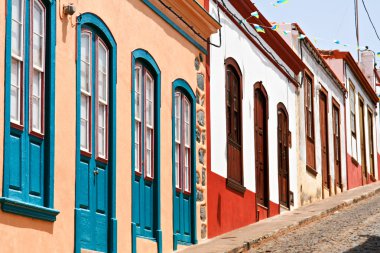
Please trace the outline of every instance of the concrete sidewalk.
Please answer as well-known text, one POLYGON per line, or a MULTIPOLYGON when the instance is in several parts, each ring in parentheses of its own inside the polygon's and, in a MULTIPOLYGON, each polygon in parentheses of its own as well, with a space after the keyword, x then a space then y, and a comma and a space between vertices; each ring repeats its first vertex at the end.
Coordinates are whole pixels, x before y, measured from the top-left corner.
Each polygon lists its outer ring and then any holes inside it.
POLYGON ((365 199, 378 193, 380 193, 380 182, 376 182, 368 185, 350 190, 324 200, 319 201, 282 214, 247 226, 227 233, 222 235, 205 241, 198 245, 192 246, 177 252, 186 253, 229 253, 254 252, 249 250, 253 245, 258 243, 263 240, 287 232, 300 226, 306 223, 314 221, 334 212, 339 209, 346 207, 365 199))

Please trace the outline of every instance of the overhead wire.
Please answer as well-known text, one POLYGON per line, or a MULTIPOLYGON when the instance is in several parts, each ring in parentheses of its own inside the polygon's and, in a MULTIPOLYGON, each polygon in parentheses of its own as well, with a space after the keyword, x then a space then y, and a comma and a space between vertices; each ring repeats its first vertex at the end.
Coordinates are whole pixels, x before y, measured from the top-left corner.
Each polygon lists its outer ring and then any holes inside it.
MULTIPOLYGON (((214 46, 215 47, 221 47, 221 37, 220 28, 219 31, 219 45, 213 43, 208 39, 202 36, 200 32, 199 32, 191 25, 171 7, 165 3, 161 0, 158 0, 161 4, 173 14, 181 21, 197 36, 203 41, 210 45, 214 46)), ((219 12, 219 8, 218 11, 218 16, 219 18, 218 22, 220 22, 219 12)))
POLYGON ((286 67, 279 61, 277 59, 273 54, 255 34, 251 32, 251 30, 245 25, 244 21, 245 20, 238 17, 238 16, 229 9, 224 0, 221 0, 221 3, 218 1, 220 0, 213 0, 218 3, 217 4, 222 4, 222 5, 227 12, 243 27, 246 32, 256 40, 265 51, 265 52, 269 54, 272 59, 294 80, 298 85, 300 85, 299 81, 294 77, 292 75, 286 67))
POLYGON ((380 42, 380 37, 374 24, 368 11, 365 3, 364 0, 362 0, 362 4, 363 4, 365 10, 371 24, 378 39, 380 42))

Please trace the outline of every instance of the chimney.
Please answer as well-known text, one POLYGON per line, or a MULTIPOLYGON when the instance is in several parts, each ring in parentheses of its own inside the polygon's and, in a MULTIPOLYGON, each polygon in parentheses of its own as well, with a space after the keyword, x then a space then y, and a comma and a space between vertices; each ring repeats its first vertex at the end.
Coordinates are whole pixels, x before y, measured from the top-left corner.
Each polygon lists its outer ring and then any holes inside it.
POLYGON ((376 83, 374 71, 375 69, 375 56, 374 52, 366 50, 366 51, 361 52, 361 57, 359 65, 360 68, 363 73, 373 89, 376 90, 376 83))

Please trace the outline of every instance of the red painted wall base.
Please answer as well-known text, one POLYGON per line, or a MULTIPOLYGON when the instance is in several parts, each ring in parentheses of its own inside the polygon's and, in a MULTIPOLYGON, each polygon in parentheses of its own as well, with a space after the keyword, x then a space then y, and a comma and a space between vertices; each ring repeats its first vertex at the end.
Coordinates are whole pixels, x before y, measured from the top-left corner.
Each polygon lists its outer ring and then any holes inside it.
POLYGON ((351 156, 348 153, 347 156, 347 164, 348 168, 347 175, 347 188, 350 189, 355 188, 359 186, 362 186, 364 182, 362 175, 362 169, 360 165, 356 165, 353 161, 351 156))
MULTIPOLYGON (((248 190, 246 190, 244 194, 240 194, 226 187, 226 179, 208 170, 208 185, 207 189, 208 195, 207 199, 208 213, 208 237, 211 238, 230 231, 250 224, 256 222, 256 214, 257 214, 255 193, 248 190)), ((279 205, 270 201, 269 215, 267 211, 262 218, 260 214, 260 220, 269 217, 279 214, 279 205)))

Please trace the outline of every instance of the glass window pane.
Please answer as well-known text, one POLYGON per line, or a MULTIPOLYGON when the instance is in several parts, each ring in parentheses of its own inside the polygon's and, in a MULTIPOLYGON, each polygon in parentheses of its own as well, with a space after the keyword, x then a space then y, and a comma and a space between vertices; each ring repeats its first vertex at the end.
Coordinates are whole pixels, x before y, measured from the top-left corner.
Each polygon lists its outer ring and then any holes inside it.
POLYGON ((148 151, 146 153, 146 176, 151 177, 152 177, 151 168, 151 153, 152 152, 148 151))
POLYGON ((180 172, 179 163, 180 149, 180 145, 178 144, 176 144, 175 155, 175 163, 176 183, 176 187, 179 188, 180 186, 180 172))
POLYGON ((33 64, 38 67, 43 68, 44 64, 44 58, 43 60, 44 50, 44 21, 44 10, 43 8, 38 1, 34 1, 33 12, 33 64))
POLYGON ((105 76, 100 72, 98 72, 98 89, 99 99, 105 100, 105 76))
POLYGON ((43 66, 43 38, 38 35, 34 34, 33 37, 33 65, 37 67, 42 68, 43 66))
POLYGON ((152 130, 148 129, 147 128, 146 135, 146 139, 145 143, 146 147, 145 149, 146 161, 146 174, 148 177, 152 177, 152 136, 153 138, 152 130))
POLYGON ((39 3, 38 1, 34 1, 33 14, 33 32, 40 35, 43 35, 44 17, 44 11, 42 7, 39 3))
POLYGON ((97 142, 98 148, 98 155, 103 158, 106 158, 106 147, 107 143, 106 138, 106 117, 107 109, 106 105, 104 105, 100 104, 98 108, 98 120, 97 118, 98 124, 98 138, 97 142))
POLYGON ((146 132, 146 149, 149 150, 151 149, 151 130, 148 129, 146 132))
POLYGON ((82 33, 81 38, 81 89, 89 93, 91 93, 90 87, 90 75, 91 71, 90 54, 90 34, 86 33, 82 33))
POLYGON ((100 127, 98 129, 98 140, 97 138, 98 144, 98 156, 100 157, 105 158, 105 144, 106 146, 105 139, 105 129, 100 127))
POLYGON ((140 122, 141 118, 141 108, 142 110, 141 103, 142 103, 141 98, 141 72, 142 74, 141 68, 140 66, 136 66, 135 71, 135 119, 139 120, 140 122))
POLYGON ((32 130, 38 132, 42 131, 41 130, 41 122, 40 118, 41 114, 40 99, 37 97, 33 97, 32 102, 32 130))
POLYGON ((20 87, 19 76, 19 69, 20 65, 18 61, 14 59, 12 59, 11 74, 11 85, 16 87, 20 87))
POLYGON ((141 119, 141 94, 135 93, 135 118, 140 121, 141 119))
POLYGON ((80 131, 81 139, 81 148, 84 148, 85 150, 89 150, 89 104, 90 98, 87 96, 83 94, 81 96, 81 133, 80 131))
POLYGON ((88 150, 88 141, 87 137, 88 135, 87 131, 88 127, 87 125, 87 121, 83 119, 81 119, 81 137, 80 135, 81 147, 83 149, 88 150))
POLYGON ((175 139, 177 143, 181 143, 181 123, 180 118, 176 118, 175 125, 175 139))
POLYGON ((139 122, 135 122, 135 171, 141 172, 140 167, 140 126, 141 126, 139 122))
POLYGON ((87 33, 82 33, 81 38, 81 60, 87 62, 85 63, 89 63, 90 61, 90 54, 89 49, 90 35, 87 33))
POLYGON ((98 70, 104 72, 102 73, 106 73, 107 71, 107 52, 106 48, 101 44, 103 43, 99 43, 98 54, 98 70))
POLYGON ((11 73, 11 93, 10 104, 11 102, 10 109, 11 121, 16 123, 20 123, 20 109, 21 105, 20 92, 20 79, 19 81, 20 75, 19 76, 20 68, 20 63, 12 58, 11 73))
POLYGON ((23 0, 12 0, 12 19, 17 21, 20 22, 22 21, 22 16, 23 18, 22 12, 23 4, 23 0))
POLYGON ((89 85, 90 79, 90 65, 89 65, 82 61, 81 64, 81 90, 85 91, 89 93, 90 93, 90 83, 89 85))
POLYGON ((33 74, 33 84, 32 95, 35 96, 40 97, 41 91, 41 73, 37 71, 34 71, 33 74))
POLYGON ((99 105, 98 114, 98 126, 104 128, 105 126, 106 111, 106 107, 103 105, 99 105))
POLYGON ((187 191, 191 190, 190 189, 189 185, 190 187, 189 169, 189 153, 190 153, 188 149, 185 149, 185 159, 184 174, 184 178, 185 190, 187 191))
POLYGON ((146 114, 145 116, 147 124, 148 127, 153 128, 154 121, 153 120, 154 113, 153 98, 154 91, 153 88, 153 84, 154 86, 153 80, 149 73, 150 72, 146 72, 146 77, 145 82, 146 80, 145 87, 145 96, 146 102, 145 100, 146 106, 146 114))
POLYGON ((11 45, 12 50, 12 54, 18 56, 18 57, 22 57, 22 31, 23 27, 22 24, 12 21, 12 35, 11 39, 12 47, 11 45))
POLYGON ((350 109, 352 113, 355 113, 355 93, 352 87, 350 87, 350 109))
POLYGON ((41 102, 41 73, 35 70, 34 69, 33 73, 32 92, 31 90, 32 96, 32 109, 31 107, 32 113, 31 117, 32 123, 32 130, 37 132, 41 132, 41 121, 42 117, 41 102))
POLYGON ((16 55, 17 56, 22 57, 22 52, 23 22, 23 0, 12 0, 12 33, 11 42, 12 54, 16 55))
POLYGON ((81 95, 81 118, 87 120, 88 120, 88 97, 84 95, 81 95))
POLYGON ((152 100, 151 98, 152 94, 151 96, 152 92, 151 90, 152 88, 152 82, 149 76, 148 77, 148 73, 147 72, 146 85, 145 83, 146 87, 146 93, 145 95, 147 100, 152 100))
POLYGON ((106 48, 99 40, 98 42, 98 51, 97 68, 98 74, 97 72, 98 80, 98 87, 99 99, 100 99, 106 103, 107 103, 107 99, 108 73, 107 65, 108 59, 108 53, 106 48))
POLYGON ((17 87, 13 86, 11 86, 11 113, 10 111, 11 117, 11 121, 18 123, 19 123, 19 104, 18 100, 19 94, 19 90, 17 87))

